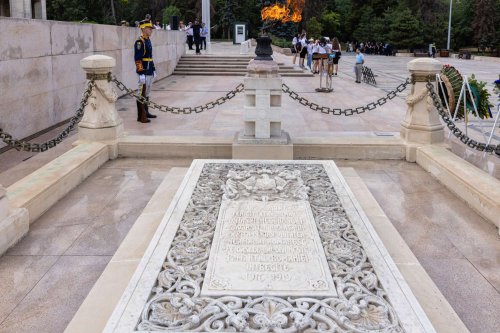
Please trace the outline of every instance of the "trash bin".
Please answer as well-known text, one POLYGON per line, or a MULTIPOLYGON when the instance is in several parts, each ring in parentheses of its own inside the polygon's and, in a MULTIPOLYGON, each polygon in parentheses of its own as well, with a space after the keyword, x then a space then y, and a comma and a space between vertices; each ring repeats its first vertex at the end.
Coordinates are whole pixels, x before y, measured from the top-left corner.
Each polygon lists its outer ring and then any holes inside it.
POLYGON ((440 57, 449 57, 449 50, 442 49, 439 53, 440 57))

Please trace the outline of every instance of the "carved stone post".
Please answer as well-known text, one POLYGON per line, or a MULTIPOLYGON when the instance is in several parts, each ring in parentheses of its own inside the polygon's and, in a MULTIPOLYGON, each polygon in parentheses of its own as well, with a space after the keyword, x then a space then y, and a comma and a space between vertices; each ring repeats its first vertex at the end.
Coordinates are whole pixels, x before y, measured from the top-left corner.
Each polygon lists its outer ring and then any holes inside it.
POLYGON ((433 104, 426 87, 427 81, 430 79, 433 84, 436 85, 436 74, 441 71, 442 64, 435 59, 421 58, 413 60, 408 63, 407 67, 411 75, 412 85, 410 93, 407 99, 408 108, 404 119, 401 125, 401 138, 405 140, 407 144, 407 148, 406 159, 412 162, 416 160, 416 148, 421 145, 434 144, 439 143, 444 141, 444 127, 440 121, 439 115, 433 104))
POLYGON ((7 197, 5 188, 0 185, 0 256, 8 250, 12 246, 18 242, 28 231, 29 227, 29 218, 27 209, 24 208, 16 209, 11 208, 7 197))
POLYGON ((293 159, 293 147, 288 134, 281 129, 282 101, 282 79, 279 73, 279 66, 272 58, 271 39, 267 37, 259 37, 256 51, 257 57, 247 66, 248 74, 244 79, 245 91, 244 120, 244 130, 238 134, 233 145, 233 159, 266 159, 283 160, 293 159))
POLYGON ((79 139, 83 141, 113 141, 122 136, 123 130, 123 122, 117 112, 115 103, 117 99, 117 95, 108 79, 109 74, 115 66, 116 62, 114 58, 102 55, 92 55, 81 60, 80 64, 87 74, 87 80, 94 79, 95 85, 86 107, 84 115, 79 125, 79 139))

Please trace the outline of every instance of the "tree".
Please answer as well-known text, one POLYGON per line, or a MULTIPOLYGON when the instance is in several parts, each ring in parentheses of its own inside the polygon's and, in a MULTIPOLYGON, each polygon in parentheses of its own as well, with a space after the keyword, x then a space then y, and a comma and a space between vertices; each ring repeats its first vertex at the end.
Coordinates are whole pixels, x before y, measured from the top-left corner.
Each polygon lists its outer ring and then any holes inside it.
POLYGON ((421 27, 420 22, 408 7, 404 9, 399 8, 392 13, 394 13, 391 21, 389 25, 389 29, 388 38, 390 43, 398 48, 410 49, 411 50, 424 46, 424 42, 421 33, 421 27))
POLYGON ((475 16, 473 20, 472 25, 474 32, 474 39, 480 49, 485 50, 487 47, 492 48, 498 43, 496 39, 496 29, 498 14, 496 11, 497 7, 494 0, 478 0, 476 4, 475 16))
POLYGON ((306 22, 306 26, 307 32, 309 37, 315 38, 319 38, 320 37, 323 30, 323 25, 315 18, 317 17, 313 17, 308 21, 306 22))
POLYGON ((163 15, 162 15, 164 24, 168 24, 169 21, 170 23, 170 18, 173 16, 179 16, 177 17, 181 18, 181 11, 176 6, 170 5, 163 10, 163 15))
POLYGON ((338 29, 340 25, 340 16, 337 12, 329 11, 331 12, 326 12, 321 18, 321 22, 323 26, 323 35, 328 36, 335 37, 338 33, 338 29))
POLYGON ((223 37, 227 35, 227 39, 231 39, 231 33, 230 33, 232 26, 235 21, 234 10, 234 4, 235 6, 234 0, 225 0, 225 3, 223 8, 222 9, 222 15, 220 21, 220 23, 223 29, 223 37))

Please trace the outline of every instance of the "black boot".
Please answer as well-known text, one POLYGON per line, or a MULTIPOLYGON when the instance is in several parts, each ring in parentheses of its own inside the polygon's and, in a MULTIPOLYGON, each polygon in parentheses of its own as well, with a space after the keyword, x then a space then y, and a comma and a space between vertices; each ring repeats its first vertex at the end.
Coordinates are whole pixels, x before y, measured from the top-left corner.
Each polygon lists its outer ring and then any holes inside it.
POLYGON ((141 114, 143 106, 139 101, 136 101, 137 107, 137 121, 139 122, 141 118, 141 114))
MULTIPOLYGON (((149 113, 149 110, 148 105, 147 103, 145 104, 144 105, 147 117, 148 118, 157 118, 157 116, 153 114, 149 113)), ((146 98, 147 101, 148 103, 149 102, 149 97, 146 98)))
POLYGON ((145 105, 137 101, 138 117, 137 121, 141 122, 142 123, 148 123, 152 121, 147 118, 147 114, 145 110, 145 105))

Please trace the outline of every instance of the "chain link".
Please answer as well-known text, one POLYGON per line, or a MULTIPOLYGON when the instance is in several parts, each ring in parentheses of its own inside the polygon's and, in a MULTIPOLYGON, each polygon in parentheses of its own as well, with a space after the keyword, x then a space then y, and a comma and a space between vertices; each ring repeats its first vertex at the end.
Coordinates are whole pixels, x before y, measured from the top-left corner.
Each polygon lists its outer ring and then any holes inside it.
POLYGON ((325 106, 319 106, 318 104, 311 102, 297 93, 291 90, 292 89, 285 84, 282 84, 282 91, 287 94, 293 99, 298 101, 301 105, 306 106, 315 111, 319 111, 325 114, 331 114, 337 116, 343 115, 346 116, 351 116, 351 115, 364 113, 364 112, 373 110, 379 106, 386 104, 388 100, 391 100, 397 96, 397 93, 403 92, 412 81, 408 78, 404 83, 400 84, 394 91, 389 92, 386 96, 379 99, 375 102, 371 102, 364 106, 353 108, 355 109, 350 108, 344 109, 336 108, 332 108, 325 106))
POLYGON ((88 81, 88 82, 78 109, 77 110, 75 115, 71 118, 67 127, 55 138, 43 143, 31 143, 13 138, 9 133, 5 132, 0 128, 0 138, 3 142, 19 151, 36 152, 43 152, 51 148, 53 148, 64 140, 80 121, 84 114, 84 107, 88 104, 88 100, 95 86, 94 78, 88 81))
POLYGON ((456 125, 448 115, 442 105, 440 97, 437 94, 434 88, 434 86, 429 80, 426 85, 429 95, 432 99, 433 103, 439 114, 452 134, 456 137, 463 143, 469 147, 476 150, 484 152, 493 153, 500 157, 500 145, 487 145, 487 144, 478 142, 470 138, 459 128, 456 125))
POLYGON ((228 92, 225 96, 217 98, 216 100, 209 102, 204 105, 201 105, 193 107, 174 107, 162 105, 156 103, 148 100, 144 97, 136 92, 135 90, 128 88, 121 82, 117 78, 113 76, 110 80, 115 83, 118 89, 124 92, 128 95, 132 96, 138 101, 143 104, 147 104, 150 108, 158 110, 162 112, 169 112, 175 114, 185 114, 200 113, 207 110, 213 109, 215 106, 224 104, 224 103, 233 98, 240 92, 244 91, 244 85, 241 83, 237 85, 234 89, 228 92))

